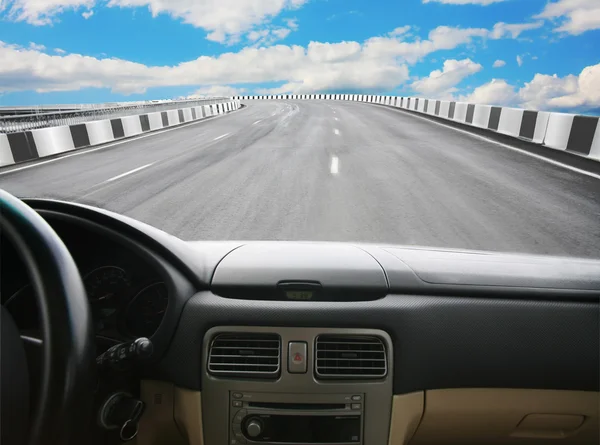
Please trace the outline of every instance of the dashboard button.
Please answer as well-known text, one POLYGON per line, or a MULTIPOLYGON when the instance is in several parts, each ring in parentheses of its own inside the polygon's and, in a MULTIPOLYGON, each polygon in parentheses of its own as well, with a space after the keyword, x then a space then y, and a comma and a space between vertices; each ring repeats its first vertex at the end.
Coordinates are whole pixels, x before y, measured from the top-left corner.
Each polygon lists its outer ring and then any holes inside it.
POLYGON ((241 409, 243 410, 240 410, 235 414, 233 422, 235 424, 241 424, 242 421, 247 414, 247 412, 245 409, 241 409))
POLYGON ((236 399, 240 399, 244 396, 243 395, 242 393, 234 393, 233 392, 232 397, 236 399))
POLYGON ((353 395, 351 399, 353 400, 351 401, 360 401, 362 400, 362 396, 360 395, 353 395))
POLYGON ((361 408, 361 404, 359 403, 354 403, 351 405, 351 409, 354 410, 360 410, 361 408))
POLYGON ((307 373, 307 342, 292 342, 294 341, 288 343, 288 373, 307 373))
POLYGON ((232 406, 235 407, 241 407, 243 406, 243 402, 240 400, 235 400, 232 402, 232 406))
POLYGON ((246 444, 247 442, 246 438, 245 437, 242 432, 240 432, 234 434, 234 438, 238 441, 239 444, 246 444))

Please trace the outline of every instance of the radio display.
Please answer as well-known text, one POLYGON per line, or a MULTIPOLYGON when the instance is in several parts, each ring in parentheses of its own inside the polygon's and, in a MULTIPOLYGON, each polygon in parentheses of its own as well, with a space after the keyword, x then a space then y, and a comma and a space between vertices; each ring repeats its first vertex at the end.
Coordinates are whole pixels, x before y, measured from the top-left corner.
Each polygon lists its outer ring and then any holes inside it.
POLYGON ((310 290, 286 290, 285 292, 286 298, 291 300, 306 301, 312 300, 314 295, 314 291, 310 290))
POLYGON ((314 443, 339 443, 360 442, 361 424, 361 416, 301 416, 269 415, 266 424, 265 433, 260 440, 267 442, 276 442, 299 443, 307 444, 314 443))

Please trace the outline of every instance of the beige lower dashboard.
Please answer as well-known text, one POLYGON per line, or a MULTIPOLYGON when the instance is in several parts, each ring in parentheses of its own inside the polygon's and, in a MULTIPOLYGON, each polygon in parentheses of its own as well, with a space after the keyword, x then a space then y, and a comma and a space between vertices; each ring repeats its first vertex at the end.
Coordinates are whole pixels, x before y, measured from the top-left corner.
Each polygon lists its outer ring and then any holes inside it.
POLYGON ((449 389, 420 392, 394 397, 393 403, 389 445, 470 444, 501 444, 520 445, 550 443, 558 445, 600 444, 599 414, 600 406, 600 396, 599 392, 514 389, 449 389))
MULTIPOLYGON (((469 444, 520 445, 547 443, 559 445, 596 445, 600 443, 600 426, 599 422, 600 396, 599 392, 511 389, 449 389, 427 391, 394 396, 389 439, 389 445, 469 444)), ((148 407, 140 422, 136 445, 216 445, 203 436, 201 392, 176 387, 173 383, 146 380, 141 382, 141 397, 148 407)))

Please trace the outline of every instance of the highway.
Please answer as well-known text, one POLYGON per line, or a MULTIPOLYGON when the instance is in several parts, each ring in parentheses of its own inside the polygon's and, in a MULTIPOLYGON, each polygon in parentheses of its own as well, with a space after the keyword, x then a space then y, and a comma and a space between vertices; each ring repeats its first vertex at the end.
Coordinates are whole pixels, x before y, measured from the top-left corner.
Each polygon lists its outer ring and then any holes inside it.
POLYGON ((352 241, 591 257, 600 258, 600 179, 587 176, 406 113, 381 106, 349 102, 291 101, 249 101, 247 107, 234 113, 100 149, 94 149, 29 168, 0 174, 0 187, 20 197, 49 197, 91 204, 136 218, 186 240, 206 239, 352 241))

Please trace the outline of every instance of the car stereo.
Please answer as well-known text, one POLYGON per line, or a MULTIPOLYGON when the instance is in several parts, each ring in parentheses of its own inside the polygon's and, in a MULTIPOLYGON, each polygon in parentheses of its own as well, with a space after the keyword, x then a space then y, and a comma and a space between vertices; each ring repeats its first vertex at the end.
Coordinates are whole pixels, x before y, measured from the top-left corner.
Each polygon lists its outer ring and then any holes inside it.
POLYGON ((230 445, 249 444, 299 444, 358 445, 362 444, 362 433, 364 402, 364 394, 291 394, 269 393, 230 392, 230 445))

